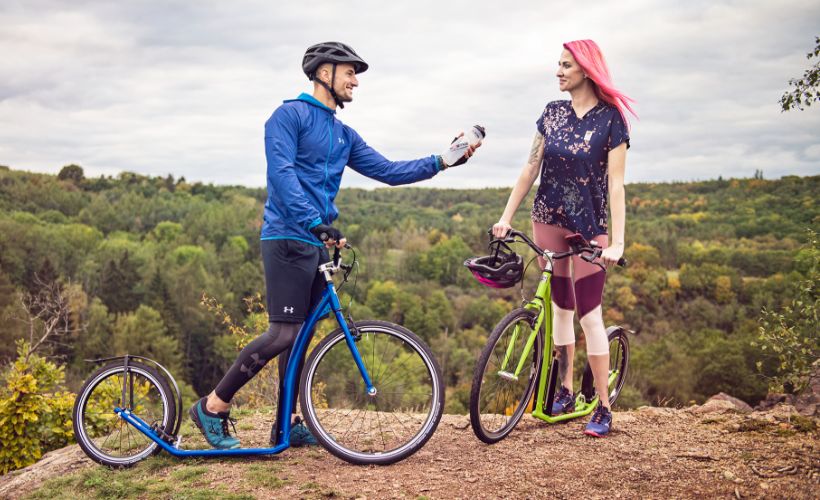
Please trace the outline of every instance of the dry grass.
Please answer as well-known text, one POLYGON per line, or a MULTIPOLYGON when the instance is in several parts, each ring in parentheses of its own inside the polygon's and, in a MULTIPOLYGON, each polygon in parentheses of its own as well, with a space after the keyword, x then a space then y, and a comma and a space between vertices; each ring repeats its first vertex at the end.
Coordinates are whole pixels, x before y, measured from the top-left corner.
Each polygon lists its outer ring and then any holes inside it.
MULTIPOLYGON (((75 470, 65 474, 55 462, 35 480, 24 481, 25 473, 0 479, 0 498, 108 497, 173 498, 412 498, 577 497, 581 492, 591 498, 696 497, 757 497, 814 498, 820 484, 820 456, 817 420, 798 417, 781 407, 771 412, 746 415, 727 413, 698 415, 686 410, 647 408, 615 414, 615 428, 606 440, 583 436, 583 420, 550 426, 526 416, 509 438, 491 447, 480 443, 465 424, 465 416, 445 415, 433 439, 413 457, 389 467, 359 467, 342 462, 321 449, 291 449, 278 456, 255 459, 178 460, 162 454, 125 471, 112 471, 78 458, 67 459, 63 470, 75 470)), ((263 446, 268 440, 272 412, 240 414, 240 436, 246 445, 263 446)), ((197 445, 199 437, 192 434, 186 445, 197 445)))

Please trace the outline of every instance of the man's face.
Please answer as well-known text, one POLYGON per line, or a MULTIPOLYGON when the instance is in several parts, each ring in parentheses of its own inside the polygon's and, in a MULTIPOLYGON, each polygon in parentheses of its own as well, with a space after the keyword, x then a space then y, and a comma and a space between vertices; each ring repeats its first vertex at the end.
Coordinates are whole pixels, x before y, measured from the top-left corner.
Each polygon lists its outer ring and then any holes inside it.
MULTIPOLYGON (((353 89, 359 85, 353 64, 343 63, 337 64, 334 84, 333 88, 341 102, 351 102, 353 99, 353 89)), ((324 82, 329 84, 332 77, 332 64, 326 64, 321 67, 319 76, 324 82)))
POLYGON ((345 102, 351 102, 353 99, 353 89, 358 86, 358 81, 356 77, 354 66, 351 64, 338 64, 336 70, 336 75, 334 89, 339 99, 345 102))

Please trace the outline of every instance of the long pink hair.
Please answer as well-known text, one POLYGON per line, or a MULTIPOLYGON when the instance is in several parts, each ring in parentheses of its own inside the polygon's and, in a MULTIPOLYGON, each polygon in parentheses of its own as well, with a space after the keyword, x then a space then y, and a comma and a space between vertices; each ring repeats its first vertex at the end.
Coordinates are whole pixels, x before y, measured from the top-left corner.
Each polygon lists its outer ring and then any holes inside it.
POLYGON ((630 102, 634 103, 635 101, 616 88, 613 83, 603 55, 597 44, 592 40, 577 40, 562 44, 564 48, 570 52, 586 74, 593 82, 596 96, 601 100, 617 108, 628 128, 629 122, 626 117, 625 110, 629 111, 633 116, 638 117, 630 105, 630 102))

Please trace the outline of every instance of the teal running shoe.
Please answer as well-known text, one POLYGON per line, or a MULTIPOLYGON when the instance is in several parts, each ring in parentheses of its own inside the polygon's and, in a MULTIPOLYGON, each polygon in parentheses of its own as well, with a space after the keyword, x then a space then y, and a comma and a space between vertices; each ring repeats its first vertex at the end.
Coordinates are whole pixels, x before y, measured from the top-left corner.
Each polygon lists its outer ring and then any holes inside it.
POLYGON ((222 412, 215 414, 207 411, 205 406, 207 398, 203 397, 192 406, 189 410, 189 416, 211 446, 218 449, 234 449, 240 447, 240 441, 235 437, 231 436, 228 430, 228 422, 233 426, 234 420, 229 418, 229 412, 222 412))
POLYGON ((294 447, 313 446, 317 446, 318 442, 310 430, 304 423, 301 418, 297 416, 294 420, 290 435, 290 445, 294 447))

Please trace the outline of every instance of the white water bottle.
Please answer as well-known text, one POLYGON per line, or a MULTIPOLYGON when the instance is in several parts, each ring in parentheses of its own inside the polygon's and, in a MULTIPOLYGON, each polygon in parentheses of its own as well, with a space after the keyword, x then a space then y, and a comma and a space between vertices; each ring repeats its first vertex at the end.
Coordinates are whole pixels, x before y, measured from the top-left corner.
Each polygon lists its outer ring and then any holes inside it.
POLYGON ((457 138, 441 156, 444 161, 447 165, 451 166, 458 162, 464 155, 469 146, 474 146, 485 138, 486 134, 485 129, 479 125, 475 125, 465 134, 461 137, 457 138))

